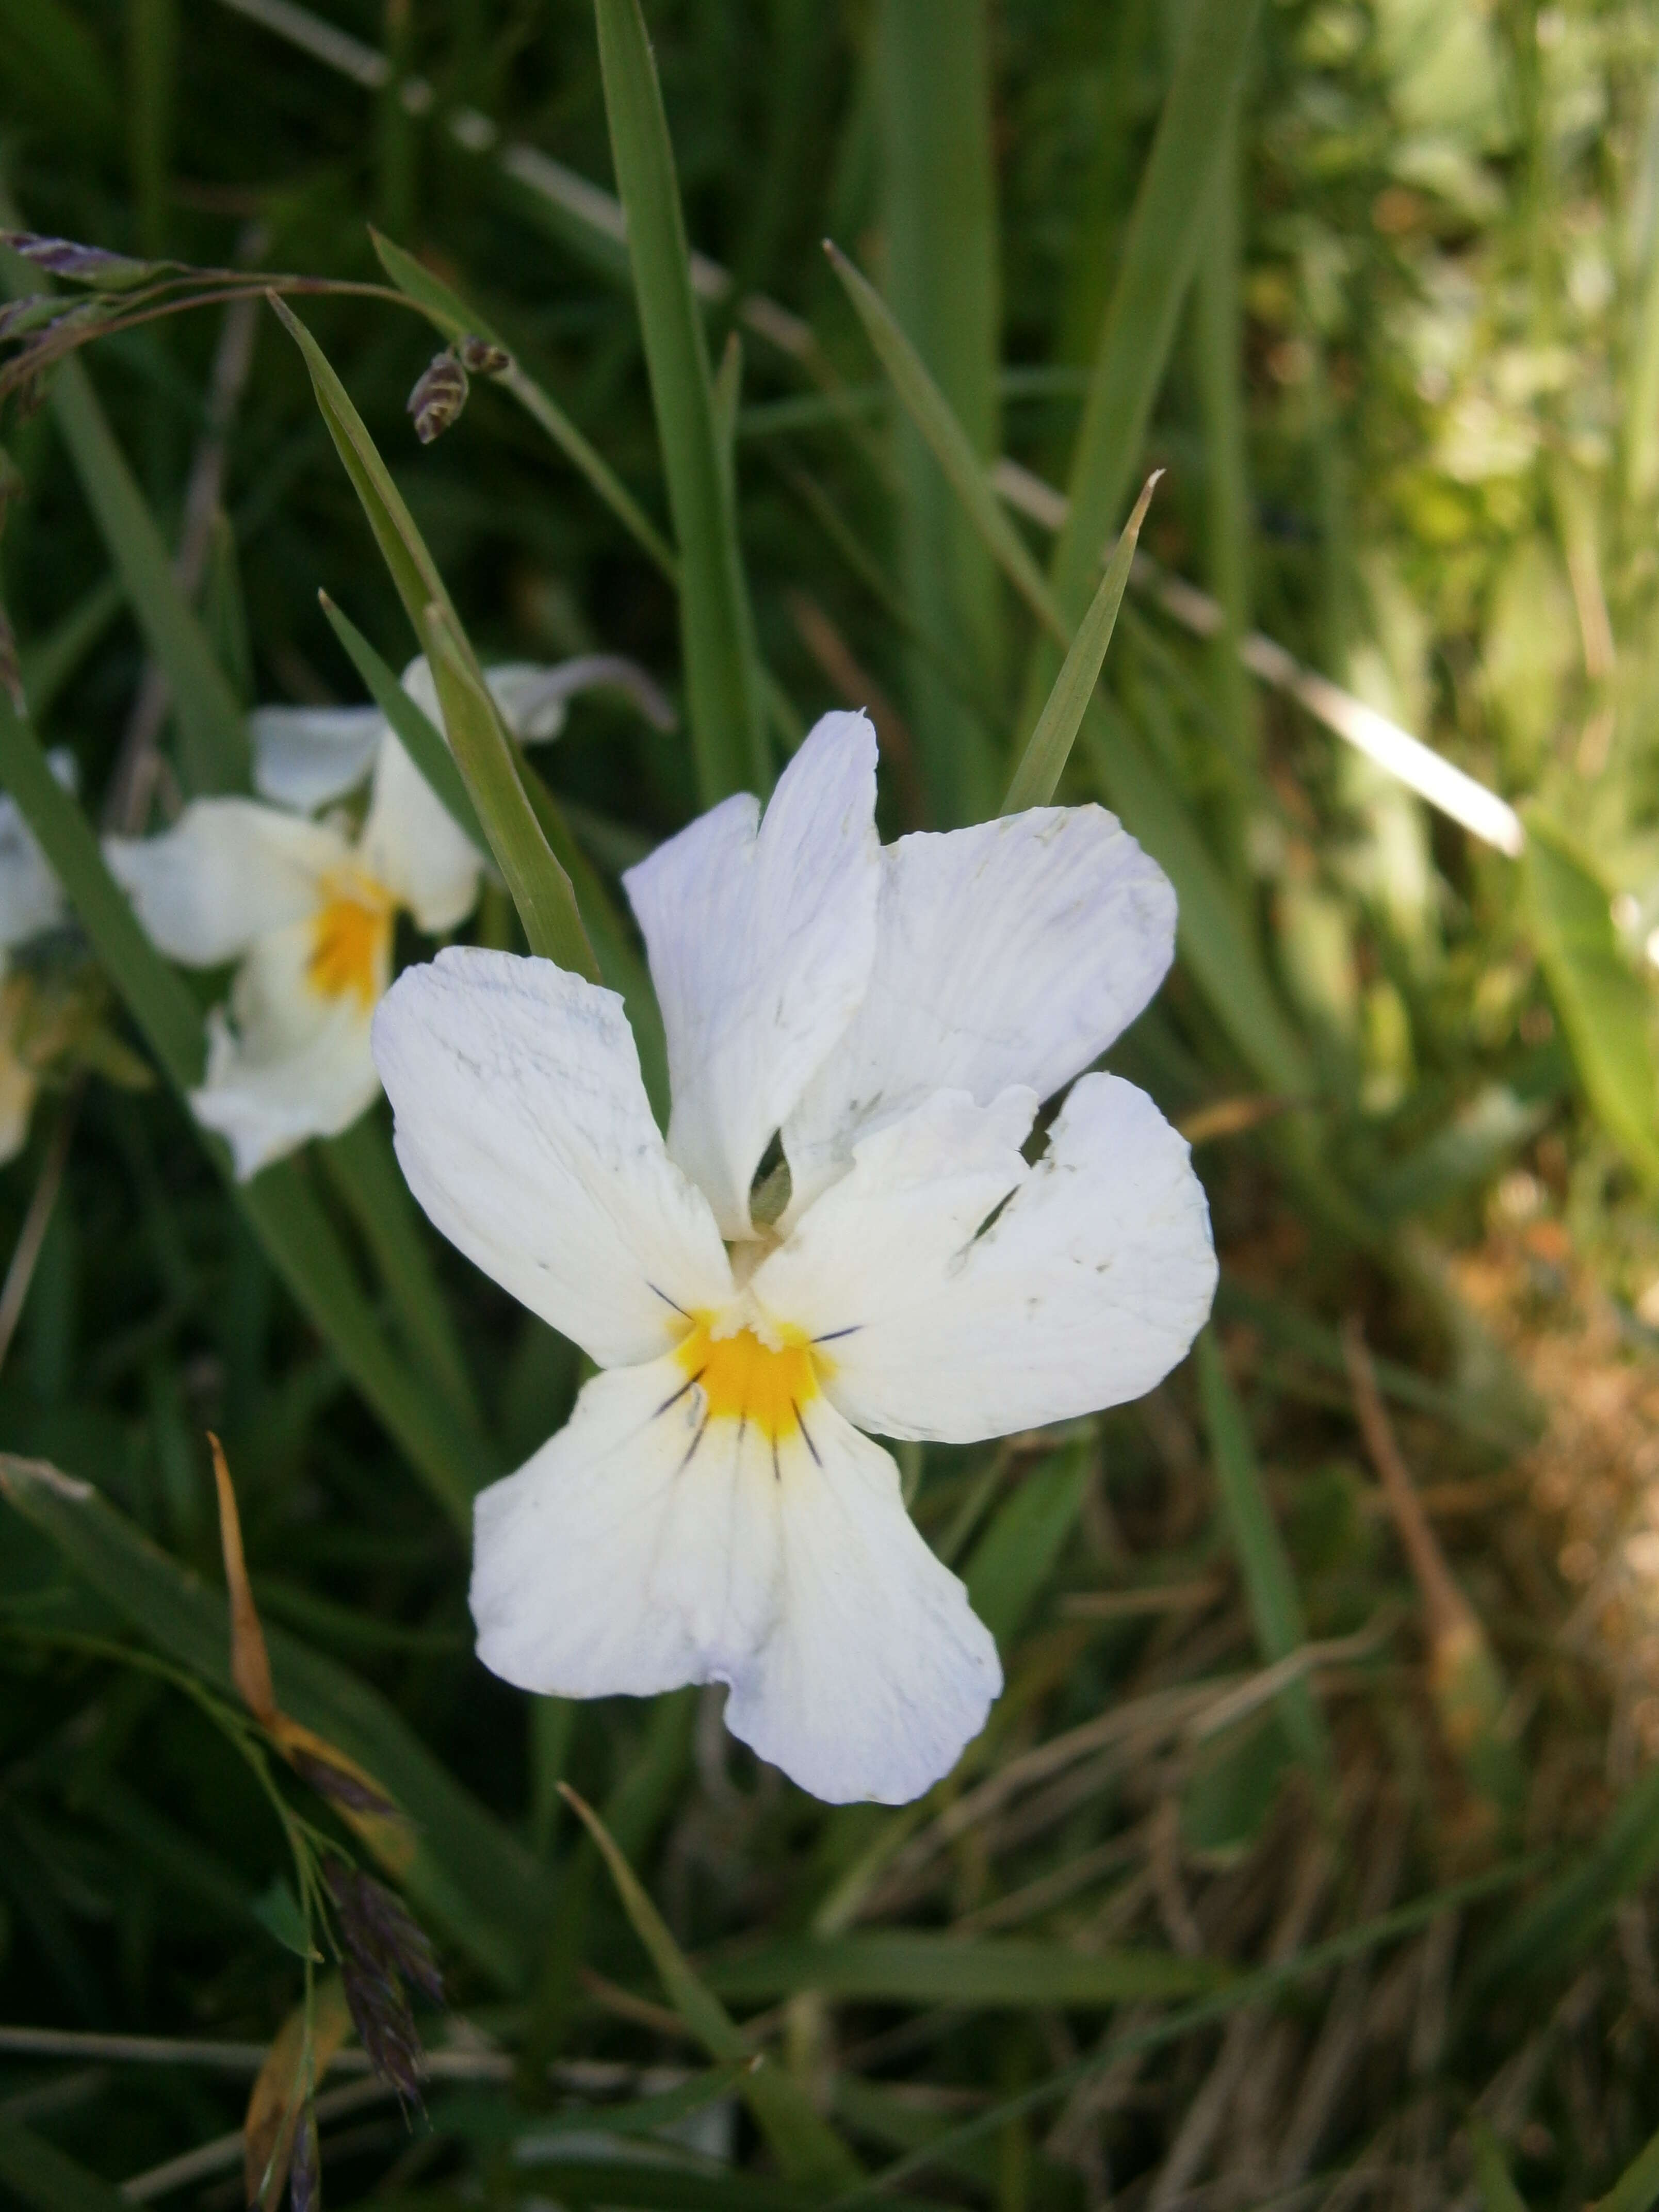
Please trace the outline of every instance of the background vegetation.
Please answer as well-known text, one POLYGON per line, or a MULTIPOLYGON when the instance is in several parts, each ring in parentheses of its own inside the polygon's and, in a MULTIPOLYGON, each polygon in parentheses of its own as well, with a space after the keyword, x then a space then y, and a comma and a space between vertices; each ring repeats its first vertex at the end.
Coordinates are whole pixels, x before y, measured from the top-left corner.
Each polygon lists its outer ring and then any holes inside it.
MULTIPOLYGON (((331 0, 329 21, 257 0, 0 0, 0 162, 15 226, 153 260, 336 280, 295 307, 333 364, 484 659, 626 653, 677 699, 672 732, 611 693, 582 698, 532 791, 608 975, 639 989, 615 873, 713 795, 766 777, 817 711, 867 703, 882 732, 887 834, 993 811, 1141 476, 1166 470, 1142 544, 1220 607, 1208 640, 1132 591, 1061 791, 1108 800, 1172 872, 1183 905, 1178 971, 1113 1058, 1194 1135, 1224 1258, 1216 1327, 1151 1400, 1071 1431, 907 1459, 918 1517, 1000 1637, 1011 1687, 959 1771, 915 1809, 825 1811, 723 1736, 717 1692, 574 1708, 507 1693, 470 1654, 465 1498, 559 1424, 578 1382, 574 1352, 464 1266, 401 1200, 380 1114, 234 1196, 169 1086, 191 1079, 210 987, 170 977, 100 895, 86 819, 118 818, 159 735, 151 820, 190 789, 235 785, 244 705, 364 696, 319 586, 395 668, 416 643, 360 504, 290 337, 228 281, 187 314, 128 317, 167 272, 101 272, 112 331, 9 402, 3 581, 33 726, 0 704, 0 775, 55 854, 82 920, 32 972, 79 1009, 23 1158, 0 1175, 0 1244, 21 1253, 0 1310, 0 2191, 44 2212, 236 2201, 249 2085, 309 1986, 323 2182, 334 2203, 778 2206, 921 2199, 990 2205, 1647 2205, 1659 2196, 1659 1985, 1649 1925, 1659 1851, 1659 1152, 1646 945, 1658 923, 1659 21, 1640 0, 679 0, 647 7, 701 303, 693 318, 634 6, 498 0, 331 0), (1518 860, 1447 822, 1238 659, 1255 629, 1516 802, 1528 827, 1518 860), (283 1711, 369 1772, 404 1819, 236 1700, 206 1430, 224 1439, 283 1711), (440 338, 387 276, 458 330, 497 333, 514 361, 427 449, 404 407, 440 338), (407 2082, 404 1981, 433 2058, 420 2113, 341 2043, 337 1952, 386 2072, 407 2082), (874 281, 932 376, 925 390, 818 249, 827 232, 874 281), (441 2004, 415 1935, 338 1871, 340 1848, 400 1885, 443 1970, 441 2004), (75 751, 84 815, 43 775, 34 735, 75 751), (94 955, 111 986, 104 1032, 88 1030, 94 955), (629 198, 635 283, 605 193, 629 198), (601 1809, 596 1842, 558 1785, 601 1809)), ((301 2075, 295 2025, 264 2075, 265 2149, 301 2075)), ((477 927, 505 944, 520 926, 499 892, 477 927)), ((307 2121, 294 2193, 316 2199, 307 2121)))

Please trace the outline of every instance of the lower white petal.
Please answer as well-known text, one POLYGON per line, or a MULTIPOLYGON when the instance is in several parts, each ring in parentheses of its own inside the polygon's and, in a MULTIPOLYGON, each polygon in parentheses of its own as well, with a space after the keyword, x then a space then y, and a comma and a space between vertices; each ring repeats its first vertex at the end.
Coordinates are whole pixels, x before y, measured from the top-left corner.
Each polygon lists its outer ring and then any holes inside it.
POLYGON ((349 848, 337 830, 244 799, 212 799, 192 801, 169 830, 149 839, 107 838, 104 848, 112 871, 127 890, 147 932, 163 953, 188 965, 215 966, 235 958, 264 933, 297 922, 316 908, 322 881, 349 865, 349 848))
POLYGON ((1002 1679, 992 1638, 971 1613, 962 1584, 935 1559, 905 1515, 893 1462, 819 1398, 804 1408, 801 1431, 775 1441, 758 1426, 717 1417, 674 1357, 601 1375, 585 1387, 570 1424, 515 1475, 486 1490, 477 1501, 472 1606, 483 1663, 519 1686, 561 1696, 643 1695, 697 1681, 730 1684, 726 1718, 732 1731, 809 1790, 830 1801, 908 1802, 947 1771, 982 1723, 1002 1679))
POLYGON ((337 1134, 358 1118, 380 1092, 370 1044, 374 997, 319 993, 309 977, 315 946, 315 923, 309 920, 261 939, 237 972, 228 1020, 222 1009, 210 1016, 209 1061, 204 1083, 191 1095, 197 1118, 230 1143, 237 1178, 245 1180, 313 1137, 337 1134))
POLYGON ((1144 1395, 1183 1357, 1210 1309, 1217 1273, 1205 1194, 1191 1168, 1188 1148, 1145 1094, 1116 1077, 1090 1074, 1075 1084, 1034 1167, 1018 1151, 1034 1101, 1030 1091, 1011 1091, 985 1110, 961 1093, 944 1093, 857 1146, 853 1170, 822 1196, 750 1285, 763 1308, 804 1328, 833 1364, 824 1387, 849 1419, 881 1434, 963 1443, 1080 1415, 1144 1395))

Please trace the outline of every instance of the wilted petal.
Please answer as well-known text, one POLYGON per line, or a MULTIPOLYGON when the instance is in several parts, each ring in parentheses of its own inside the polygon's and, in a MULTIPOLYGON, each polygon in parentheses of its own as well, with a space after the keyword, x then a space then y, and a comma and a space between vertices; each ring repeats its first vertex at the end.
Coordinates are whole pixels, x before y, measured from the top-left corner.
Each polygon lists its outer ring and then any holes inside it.
POLYGON ((910 835, 884 851, 877 951, 869 988, 854 1018, 784 1124, 784 1142, 793 1179, 790 1222, 846 1167, 860 1135, 894 1120, 939 1089, 963 1089, 984 1105, 1013 1083, 1047 1098, 1093 1061, 1148 1002, 1172 959, 1176 901, 1164 873, 1109 812, 1090 806, 1039 809, 945 834, 910 835))
POLYGON ((729 1683, 726 1724, 760 1754, 827 1802, 907 1802, 945 1773, 981 1726, 1002 1680, 993 1639, 970 1611, 962 1583, 934 1558, 904 1513, 894 1462, 818 1396, 803 1409, 801 1427, 775 1438, 757 1424, 712 1416, 700 1390, 675 1357, 598 1376, 585 1388, 570 1424, 520 1472, 479 1497, 471 1600, 483 1662, 518 1686, 566 1697, 651 1693, 690 1682, 729 1683))
POLYGON ((852 1170, 824 1194, 752 1279, 757 1299, 806 1329, 833 1364, 824 1388, 850 1420, 881 1434, 964 1443, 1087 1413, 1143 1395, 1182 1358, 1209 1310, 1217 1275, 1206 1200, 1184 1143, 1145 1094, 1114 1076, 1087 1075, 1074 1085, 1033 1168, 1017 1150, 1035 1099, 1015 1090, 984 1110, 960 1093, 945 1093, 860 1143, 852 1170))
POLYGON ((163 953, 189 965, 214 966, 235 958, 264 933, 296 923, 317 908, 324 879, 349 864, 349 850, 338 830, 245 799, 198 799, 186 807, 175 825, 158 836, 144 839, 107 838, 104 848, 112 871, 128 891, 146 930, 163 953))
POLYGON ((407 969, 383 1001, 374 1024, 374 1054, 397 1115, 397 1151, 410 1188, 435 1224, 480 1268, 606 1366, 653 1358, 672 1343, 691 1310, 723 1304, 732 1295, 731 1269, 706 1201, 667 1158, 640 1078, 637 1054, 619 998, 547 963, 471 948, 449 948, 432 964, 407 969))
POLYGON ((862 714, 831 714, 820 720, 778 783, 763 820, 755 798, 738 795, 700 817, 623 878, 644 934, 666 1031, 672 1101, 669 1152, 705 1192, 728 1239, 750 1237, 749 1190, 762 1155, 856 1011, 870 979, 880 859, 873 821, 876 750, 873 728, 862 714))

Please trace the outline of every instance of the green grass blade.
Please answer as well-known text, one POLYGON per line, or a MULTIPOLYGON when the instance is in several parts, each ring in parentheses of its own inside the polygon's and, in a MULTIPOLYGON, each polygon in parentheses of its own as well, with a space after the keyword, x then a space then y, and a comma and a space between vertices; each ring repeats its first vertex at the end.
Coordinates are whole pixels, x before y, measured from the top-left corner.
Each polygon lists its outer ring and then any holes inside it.
POLYGON ((183 1092, 198 1082, 206 1054, 202 1018, 185 982, 155 951, 105 863, 98 842, 80 806, 53 777, 40 745, 0 688, 0 785, 15 799, 73 905, 101 963, 173 1086, 183 1092))
POLYGON ((34 2212, 122 2212, 125 2200, 111 2186, 44 2138, 15 2121, 0 2121, 0 2180, 34 2212))
POLYGON ((720 1996, 762 2002, 811 1990, 836 1999, 908 2005, 1003 2008, 1042 2005, 1101 2007, 1194 1996, 1214 1990, 1228 1978, 1228 1969, 1213 1961, 1152 1951, 1116 1950, 1083 1954, 1055 1943, 905 1931, 784 1939, 703 1966, 704 1984, 720 1996))
POLYGON ((1553 823, 1534 807, 1527 815, 1528 840, 1521 859, 1524 902, 1534 943, 1582 1082, 1594 1110, 1650 1192, 1659 1189, 1659 1085, 1649 1032, 1649 992, 1619 945, 1606 889, 1588 860, 1553 823))
POLYGON ((581 921, 571 879, 555 856, 520 775, 500 714, 450 611, 435 602, 428 609, 423 639, 454 753, 477 799, 489 843, 524 926, 531 951, 596 982, 600 973, 581 921))
POLYGON ((356 1223, 396 1316, 405 1352, 440 1389, 462 1429, 482 1443, 485 1431, 457 1333, 434 1264, 428 1235, 377 1115, 370 1112, 319 1148, 329 1176, 356 1223))
POLYGON ((1054 1567, 1074 1521, 1094 1465, 1095 1446, 1084 1441, 1050 1455, 1042 1464, 1024 1475, 1002 1504, 975 1548, 963 1576, 973 1608, 994 1634, 1005 1656, 1054 1567))
MULTIPOLYGON (((731 2062, 749 2055, 750 2046, 723 2005, 696 1972, 601 1820, 581 1799, 566 1787, 564 1793, 603 1856, 635 1932, 653 1962, 670 2001, 690 2033, 716 2062, 731 2062)), ((763 2055, 743 2084, 745 2100, 788 2180, 818 2188, 844 2190, 863 2179, 854 2155, 818 2113, 794 2079, 763 2055)))
POLYGON ((1155 471, 1148 479, 1109 560, 1100 584, 1079 629, 1006 793, 1000 812, 1008 814, 1051 803, 1104 661, 1130 573, 1141 527, 1161 471, 1155 471))
MULTIPOLYGON (((1212 1328, 1206 1328, 1197 1341, 1196 1358, 1200 1394, 1217 1480, 1245 1586, 1247 1601, 1262 1656, 1271 1664, 1288 1657, 1306 1642, 1306 1624, 1289 1558, 1268 1502, 1243 1408, 1231 1384, 1212 1328)), ((1334 1772, 1332 1749, 1322 1717, 1307 1680, 1299 1679, 1280 1691, 1277 1704, 1285 1732, 1297 1756, 1316 1778, 1327 1783, 1334 1772)))
POLYGON ((672 151, 639 0, 595 0, 599 57, 618 191, 626 214, 630 263, 682 572, 681 625, 689 713, 702 802, 708 806, 736 790, 769 787, 770 779, 753 634, 736 524, 719 447, 707 345, 695 297, 672 151))
MULTIPOLYGON (((380 1692, 281 1628, 267 1625, 266 1635, 277 1694, 283 1710, 362 1764, 386 1789, 414 1826, 416 1852, 407 1881, 411 1894, 477 1966, 506 1990, 521 1985, 526 1967, 526 1932, 540 1924, 551 1904, 552 1885, 533 1857, 441 1764, 380 1692)), ((75 1573, 161 1651, 228 1697, 232 1692, 227 1600, 159 1549, 91 1487, 39 1462, 0 1457, 0 1497, 52 1543, 75 1573)))
MULTIPOLYGON (((294 1297, 332 1346, 344 1370, 461 1527, 469 1525, 471 1492, 491 1469, 479 1466, 477 1450, 431 1399, 425 1384, 397 1361, 354 1276, 338 1238, 293 1162, 270 1168, 252 1182, 231 1187, 294 1297)), ((36 739, 0 692, 0 784, 13 795, 64 885, 97 957, 175 1090, 183 1097, 199 1081, 206 1053, 203 1021, 185 982, 153 947, 110 872, 84 814, 53 777, 36 739)), ((228 1159, 222 1146, 204 1138, 214 1162, 228 1179, 228 1159)))
POLYGON ((1170 878, 1178 898, 1178 943, 1182 958, 1244 1063, 1273 1091, 1292 1097, 1308 1097, 1316 1087, 1312 1065, 1278 998, 1259 951, 1250 918, 1219 868, 1164 768, 1121 712, 1097 700, 1085 714, 1085 734, 1090 764, 1113 808, 1170 878))
POLYGON ((125 604, 125 592, 118 578, 112 574, 95 586, 43 637, 21 653, 21 670, 23 686, 32 714, 38 720, 44 715, 125 604))
MULTIPOLYGON (((989 14, 986 0, 883 0, 876 13, 873 58, 883 151, 886 294, 895 316, 947 401, 983 472, 1000 452, 1000 292, 989 14)), ((1001 701, 1006 679, 1003 611, 995 564, 960 507, 921 428, 906 416, 897 428, 899 558, 906 592, 921 621, 988 700, 1001 701)), ((964 719, 926 656, 911 655, 908 702, 933 819, 943 827, 988 817, 1005 769, 978 724, 964 719)))
POLYGON ((245 790, 248 786, 250 758, 241 708, 199 621, 174 579, 171 558, 80 362, 64 362, 55 374, 50 396, 53 416, 69 449, 82 485, 151 653, 171 684, 179 733, 180 778, 191 793, 245 790))
POLYGON ((513 356, 512 363, 495 379, 548 434, 664 574, 678 587, 680 571, 678 556, 611 466, 544 387, 524 370, 515 352, 495 326, 410 254, 371 228, 374 246, 389 278, 422 310, 438 330, 452 341, 471 333, 503 345, 513 356))
POLYGON ((1165 369, 1248 65, 1261 0, 1194 0, 1181 52, 1137 195, 1118 274, 1097 349, 1068 484, 1069 512, 1054 548, 1050 573, 1060 605, 1075 619, 1092 589, 1095 564, 1138 464, 1151 410, 1165 369))
POLYGON ((392 668, 325 592, 318 594, 322 611, 379 708, 441 803, 483 855, 490 848, 458 765, 442 735, 404 690, 392 668))
POLYGON ((1659 2132, 1656 2132, 1603 2197, 1597 2201, 1594 2212, 1648 2212, 1659 2198, 1659 2132))
POLYGON ((1063 650, 1071 644, 1071 629, 1043 574, 992 488, 986 468, 969 436, 915 349, 878 293, 831 241, 824 248, 878 356, 892 382, 903 409, 933 452, 969 519, 1031 611, 1063 650))
POLYGON ((1512 2179, 1501 2146, 1488 2122, 1478 2112, 1472 2115, 1468 2124, 1468 2137, 1483 2212, 1526 2212, 1525 2203, 1512 2179))
POLYGON ((596 981, 598 972, 568 877, 548 847, 519 777, 507 737, 446 586, 405 504, 346 390, 309 331, 278 298, 270 302, 303 354, 320 410, 416 634, 430 659, 453 753, 493 851, 520 913, 532 950, 596 981))

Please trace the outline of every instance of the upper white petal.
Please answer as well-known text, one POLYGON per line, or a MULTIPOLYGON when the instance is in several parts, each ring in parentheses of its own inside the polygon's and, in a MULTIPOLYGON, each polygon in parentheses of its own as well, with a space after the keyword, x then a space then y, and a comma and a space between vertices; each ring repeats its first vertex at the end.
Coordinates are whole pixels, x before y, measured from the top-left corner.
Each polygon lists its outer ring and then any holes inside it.
POLYGON ((1183 1142, 1146 1095, 1120 1079, 1096 1073, 1078 1081, 1049 1131, 1047 1151, 1029 1168, 1016 1147, 1034 1101, 1030 1091, 1012 1091, 985 1110, 960 1093, 942 1094, 860 1143, 852 1171, 827 1192, 755 1275, 750 1289, 764 1307, 820 1338, 834 1366, 824 1387, 849 1419, 882 1434, 963 1443, 1085 1413, 1142 1395, 1182 1358, 1208 1312, 1217 1276, 1206 1200, 1183 1142))
POLYGON ((341 797, 362 782, 371 769, 386 726, 377 707, 264 707, 254 708, 248 719, 255 788, 262 797, 292 811, 307 813, 341 797))
POLYGON ((751 1235, 748 1192, 763 1153, 857 1009, 870 980, 880 860, 873 819, 876 749, 873 728, 862 714, 829 714, 817 724, 779 781, 762 822, 753 797, 735 796, 701 817, 623 878, 644 935, 666 1032, 672 1102, 669 1152, 708 1194, 724 1236, 736 1239, 751 1235))
POLYGON ((635 1363, 661 1353, 684 1328, 678 1312, 722 1305, 732 1295, 731 1269, 707 1202, 667 1158, 641 1080, 635 1048, 619 998, 545 962, 471 948, 450 948, 431 964, 407 969, 382 1002, 374 1021, 374 1054, 397 1116, 396 1150, 411 1189, 439 1229, 485 1272, 605 1366, 635 1363))
POLYGON ((993 1639, 970 1611, 962 1583, 934 1558, 906 1516, 892 1460, 819 1399, 810 1408, 811 1447, 796 1437, 775 1455, 757 1430, 707 1418, 697 1391, 672 1358, 595 1377, 584 1389, 570 1424, 519 1472, 478 1498, 471 1601, 483 1663, 518 1686, 561 1696, 647 1694, 689 1682, 728 1682, 727 1725, 806 1789, 830 1801, 908 1802, 944 1775, 981 1724, 1002 1680, 993 1639))
POLYGON ((194 800, 166 833, 148 839, 107 838, 104 848, 111 870, 129 892, 146 931, 164 953, 187 964, 213 966, 235 957, 259 936, 301 920, 317 908, 322 880, 349 862, 349 849, 339 831, 246 799, 224 798, 194 800))
POLYGON ((482 859, 475 845, 436 795, 398 738, 387 729, 376 756, 370 802, 359 842, 358 856, 368 872, 410 909, 419 927, 429 933, 442 933, 457 927, 477 902, 482 859))
POLYGON ((246 1179, 313 1137, 336 1135, 354 1122, 376 1097, 380 1085, 369 1045, 371 1010, 349 993, 334 997, 318 992, 308 975, 315 939, 310 918, 268 933, 256 943, 239 969, 232 990, 229 1022, 219 1009, 210 1018, 208 1064, 204 1081, 190 1099, 198 1120, 229 1142, 238 1179, 246 1179))
POLYGON ((1147 1003, 1172 959, 1176 901, 1164 873, 1109 812, 1088 806, 1038 809, 950 833, 908 835, 884 852, 877 951, 869 988, 853 1023, 809 1085, 783 1130, 793 1181, 790 1222, 847 1166, 858 1136, 908 1111, 934 1090, 964 1089, 983 1105, 1012 1083, 1048 1097, 1095 1060, 1147 1003))

